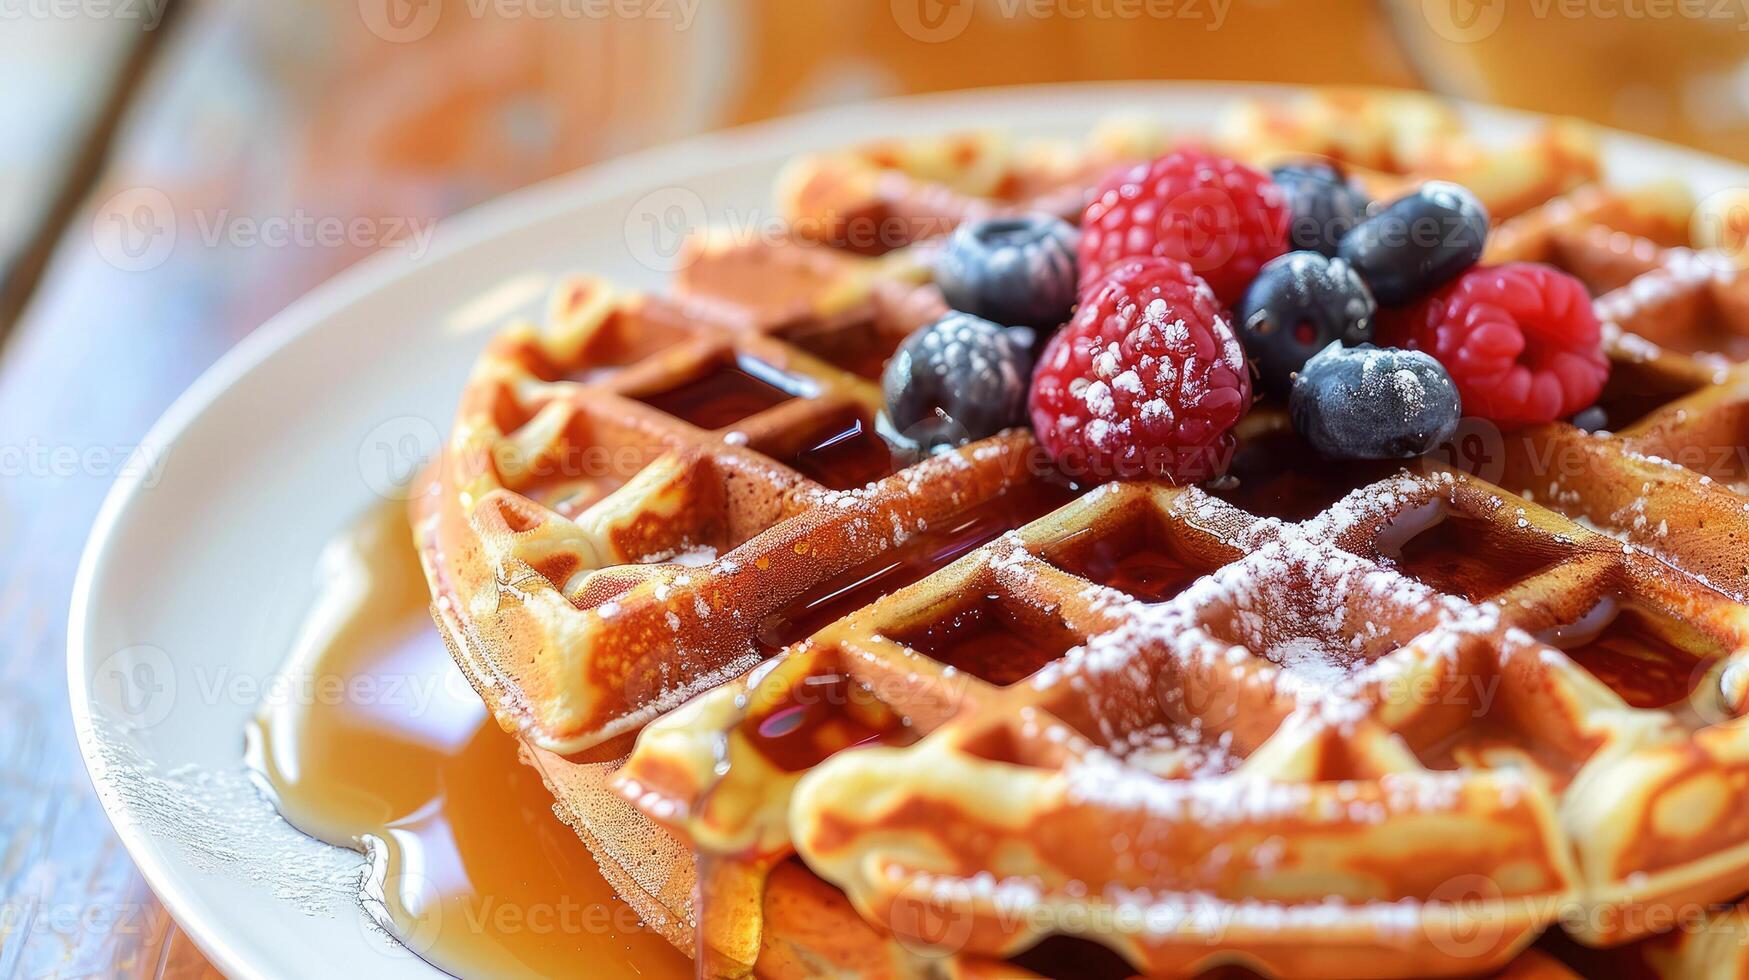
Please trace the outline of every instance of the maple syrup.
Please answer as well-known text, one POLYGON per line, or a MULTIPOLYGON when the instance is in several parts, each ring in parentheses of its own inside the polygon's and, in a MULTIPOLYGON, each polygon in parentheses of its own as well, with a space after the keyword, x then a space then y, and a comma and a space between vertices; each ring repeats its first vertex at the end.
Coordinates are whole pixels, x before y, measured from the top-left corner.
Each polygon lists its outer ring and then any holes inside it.
POLYGON ((1511 536, 1492 523, 1453 510, 1440 500, 1398 515, 1380 533, 1377 543, 1382 558, 1407 576, 1440 591, 1478 601, 1497 595, 1557 563, 1563 556, 1533 542, 1511 536))
POLYGON ((1174 538, 1157 515, 1150 514, 1124 521, 1114 528, 1081 530, 1046 549, 1041 556, 1053 564, 1090 581, 1119 590, 1149 604, 1170 601, 1202 575, 1215 570, 1238 555, 1199 557, 1174 538))
POLYGON ((1538 639, 1563 651, 1569 658, 1608 686, 1633 708, 1666 709, 1686 704, 1702 682, 1712 658, 1699 656, 1671 642, 1648 613, 1613 597, 1606 597, 1577 623, 1544 631, 1538 639))
POLYGON ((1296 522, 1315 516, 1357 488, 1387 478, 1401 469, 1401 461, 1334 461, 1323 458, 1307 442, 1285 426, 1242 439, 1229 466, 1226 479, 1205 485, 1209 492, 1254 515, 1296 522))
POLYGON ((1610 374, 1596 405, 1604 414, 1602 429, 1612 432, 1620 431, 1666 404, 1691 393, 1694 389, 1694 384, 1662 376, 1650 367, 1629 360, 1612 364, 1610 374))
POLYGON ((906 332, 889 332, 876 329, 852 329, 834 328, 827 330, 818 329, 793 331, 784 338, 833 365, 867 380, 880 380, 886 363, 904 338, 906 332))
POLYGON ((1081 639, 1051 614, 1023 617, 998 594, 987 594, 978 600, 920 628, 898 631, 891 638, 944 664, 1000 686, 1016 683, 1063 655, 1081 639))
POLYGON ((871 424, 859 416, 853 416, 843 424, 816 438, 809 440, 809 444, 785 462, 802 474, 832 489, 845 490, 861 487, 895 473, 894 455, 886 441, 871 424))
POLYGON ((607 978, 692 977, 691 962, 640 921, 603 878, 586 846, 554 815, 552 798, 535 770, 519 761, 515 741, 497 726, 455 667, 427 612, 428 595, 402 508, 393 506, 374 512, 327 548, 320 572, 324 586, 283 672, 307 690, 331 694, 266 704, 248 729, 248 757, 287 822, 318 840, 372 853, 373 870, 361 900, 374 917, 424 959, 455 976, 546 976, 586 974, 607 978))
POLYGON ((769 621, 756 640, 764 651, 771 654, 882 597, 917 582, 978 547, 1071 501, 1080 492, 1070 484, 1047 476, 1030 479, 965 512, 942 527, 917 534, 900 546, 825 582, 806 597, 769 621))
POLYGON ((777 383, 784 376, 774 368, 749 358, 741 358, 715 364, 702 375, 671 389, 639 396, 637 400, 707 431, 721 429, 790 400, 796 395, 777 383))
POLYGON ((789 772, 806 771, 843 749, 876 743, 899 744, 908 738, 901 719, 870 692, 846 674, 834 673, 805 678, 798 687, 784 692, 783 696, 760 716, 747 733, 750 743, 779 768, 789 772))

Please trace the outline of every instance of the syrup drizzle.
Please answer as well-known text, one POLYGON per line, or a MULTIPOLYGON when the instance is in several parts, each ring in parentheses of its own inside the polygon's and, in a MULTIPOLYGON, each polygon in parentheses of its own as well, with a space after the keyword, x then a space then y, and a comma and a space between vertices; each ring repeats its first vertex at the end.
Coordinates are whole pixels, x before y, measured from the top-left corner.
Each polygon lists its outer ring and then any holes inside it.
POLYGON ((796 470, 832 489, 845 490, 861 487, 892 474, 895 470, 895 459, 885 439, 860 417, 853 417, 841 425, 811 440, 809 444, 786 462, 796 470))
POLYGON ((640 921, 603 878, 587 848, 554 816, 552 799, 535 770, 519 761, 516 742, 496 725, 455 667, 426 611, 429 599, 402 508, 390 505, 373 512, 327 547, 319 571, 324 587, 281 673, 313 696, 266 704, 247 732, 249 760, 287 822, 318 840, 369 853, 372 865, 360 898, 372 916, 418 955, 452 975, 505 977, 589 974, 614 980, 691 977, 693 964, 640 921))
POLYGON ((901 546, 830 580, 769 622, 756 640, 765 652, 774 653, 875 600, 910 585, 1013 528, 1020 527, 1074 499, 1078 492, 1072 486, 1047 478, 1035 478, 1019 484, 961 515, 945 526, 916 535, 901 546))
POLYGON ((1632 707, 1648 709, 1672 709, 1689 701, 1708 673, 1712 660, 1681 648, 1662 635, 1651 615, 1608 595, 1576 623, 1546 631, 1538 638, 1562 650, 1568 657, 1610 687, 1632 707))
POLYGON ((701 376, 674 388, 641 396, 638 400, 703 429, 716 431, 790 400, 795 394, 776 383, 785 377, 773 368, 748 358, 717 364, 701 376))
POLYGON ((1476 601, 1486 600, 1553 566, 1563 557, 1538 542, 1512 536, 1490 522, 1465 515, 1439 500, 1397 515, 1380 533, 1376 542, 1382 559, 1413 579, 1438 590, 1476 601))
POLYGON ((915 629, 900 631, 892 638, 942 663, 1001 686, 1013 685, 1060 657, 1079 641, 1061 622, 1023 622, 1005 604, 1002 595, 989 594, 940 619, 915 629))

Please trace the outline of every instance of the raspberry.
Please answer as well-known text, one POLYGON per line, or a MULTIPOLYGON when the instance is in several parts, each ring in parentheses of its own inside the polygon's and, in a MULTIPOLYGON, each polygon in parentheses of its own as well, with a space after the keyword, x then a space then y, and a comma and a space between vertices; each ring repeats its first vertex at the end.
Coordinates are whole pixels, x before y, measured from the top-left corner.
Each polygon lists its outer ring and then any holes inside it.
POLYGON ((1180 149, 1151 162, 1121 169, 1102 181, 1084 215, 1078 254, 1083 292, 1097 283, 1103 269, 1123 258, 1157 256, 1185 261, 1208 282, 1221 302, 1229 306, 1239 298, 1264 263, 1288 250, 1290 218, 1283 191, 1264 174, 1226 158, 1197 149, 1180 149))
POLYGON ((1158 257, 1122 261, 1084 298, 1073 319, 1046 346, 1034 376, 1029 408, 1036 435, 1046 450, 1069 477, 1090 481, 1151 476, 1189 483, 1223 472, 1233 449, 1232 429, 1251 403, 1251 382, 1241 345, 1211 289, 1184 263, 1158 257))
POLYGON ((1601 328, 1585 286, 1575 278, 1543 264, 1509 263, 1497 266, 1472 268, 1418 303, 1387 316, 1380 333, 1381 343, 1422 350, 1434 356, 1450 372, 1462 398, 1464 411, 1511 427, 1566 418, 1596 402, 1610 369, 1601 347, 1601 328))

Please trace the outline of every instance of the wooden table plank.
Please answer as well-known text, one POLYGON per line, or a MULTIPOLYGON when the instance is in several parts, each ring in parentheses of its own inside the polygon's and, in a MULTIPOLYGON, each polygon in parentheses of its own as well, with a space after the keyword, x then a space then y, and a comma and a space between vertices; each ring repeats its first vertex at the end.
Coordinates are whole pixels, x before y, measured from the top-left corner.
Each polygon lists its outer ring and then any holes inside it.
POLYGON ((126 95, 124 90, 165 26, 171 0, 145 0, 103 8, 87 5, 52 5, 18 0, 0 7, 0 120, 6 135, 0 142, 0 337, 4 333, 28 295, 60 225, 77 203, 85 182, 97 166, 99 151, 126 95))

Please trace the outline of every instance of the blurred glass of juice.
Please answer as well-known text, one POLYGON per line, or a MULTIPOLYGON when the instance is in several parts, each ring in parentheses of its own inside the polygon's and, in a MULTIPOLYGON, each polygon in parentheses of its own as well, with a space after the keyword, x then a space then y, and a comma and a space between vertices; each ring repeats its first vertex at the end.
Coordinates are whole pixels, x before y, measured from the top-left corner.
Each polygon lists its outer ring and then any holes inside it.
POLYGON ((1462 97, 1547 112, 1567 114, 1749 160, 1749 0, 1380 0, 1405 47, 1431 87, 1462 97))

